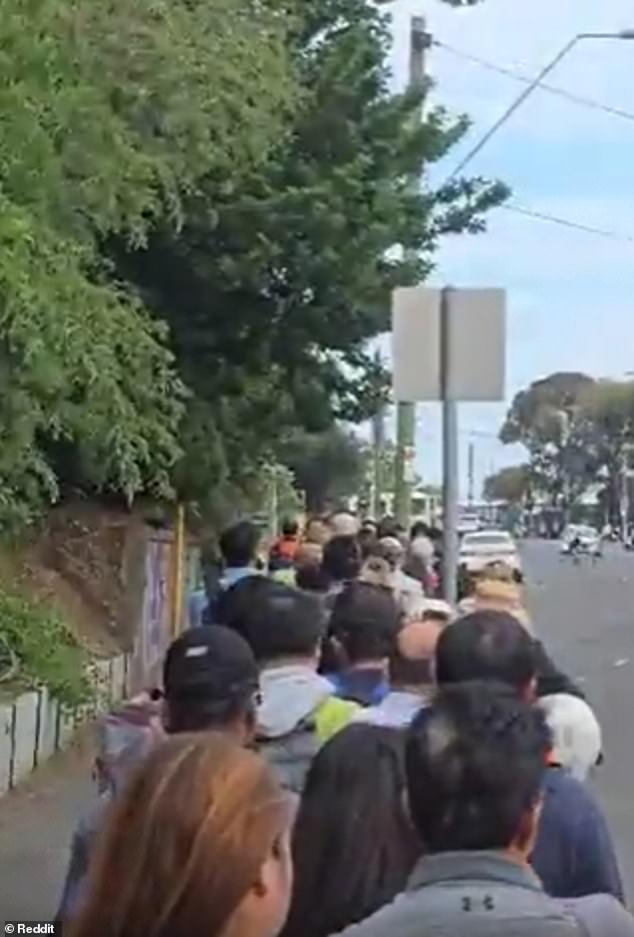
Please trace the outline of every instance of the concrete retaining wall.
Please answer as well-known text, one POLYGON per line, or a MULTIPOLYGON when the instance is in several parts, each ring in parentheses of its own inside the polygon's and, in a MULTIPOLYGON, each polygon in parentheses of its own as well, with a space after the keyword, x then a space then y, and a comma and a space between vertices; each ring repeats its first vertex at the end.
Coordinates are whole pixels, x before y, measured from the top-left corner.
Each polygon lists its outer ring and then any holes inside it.
POLYGON ((32 771, 55 753, 68 745, 79 727, 94 717, 98 711, 107 709, 127 695, 128 663, 125 654, 112 659, 95 662, 98 684, 97 703, 72 711, 62 709, 57 701, 51 698, 46 688, 24 693, 11 702, 0 703, 0 796, 27 778, 32 771))

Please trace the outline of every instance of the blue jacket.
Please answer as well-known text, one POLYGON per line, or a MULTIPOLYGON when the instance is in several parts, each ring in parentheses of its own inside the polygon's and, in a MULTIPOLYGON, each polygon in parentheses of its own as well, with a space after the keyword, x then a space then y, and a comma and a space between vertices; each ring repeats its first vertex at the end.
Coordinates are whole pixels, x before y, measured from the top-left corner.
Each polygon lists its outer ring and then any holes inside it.
POLYGON ((590 790, 562 768, 552 766, 546 773, 544 803, 537 842, 531 861, 548 894, 560 898, 574 898, 599 893, 611 894, 623 903, 624 892, 610 832, 604 815, 590 790))

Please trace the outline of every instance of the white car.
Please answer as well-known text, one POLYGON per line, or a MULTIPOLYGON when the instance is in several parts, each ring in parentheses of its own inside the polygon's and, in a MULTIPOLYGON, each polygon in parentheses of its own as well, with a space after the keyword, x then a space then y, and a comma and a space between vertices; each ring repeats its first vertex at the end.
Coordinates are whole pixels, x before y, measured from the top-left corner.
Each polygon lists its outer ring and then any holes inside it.
POLYGON ((560 545, 560 551, 562 555, 568 555, 571 551, 571 546, 573 542, 577 541, 581 552, 585 553, 592 556, 600 556, 602 551, 601 537, 598 531, 593 527, 582 525, 570 525, 565 528, 560 545))
POLYGON ((459 517, 457 526, 458 534, 461 536, 477 532, 480 530, 480 521, 477 514, 464 512, 459 517))
POLYGON ((517 547, 511 535, 504 531, 493 530, 467 534, 463 538, 460 548, 459 557, 459 566, 471 574, 477 574, 490 565, 496 563, 503 563, 519 574, 522 570, 521 558, 517 547))

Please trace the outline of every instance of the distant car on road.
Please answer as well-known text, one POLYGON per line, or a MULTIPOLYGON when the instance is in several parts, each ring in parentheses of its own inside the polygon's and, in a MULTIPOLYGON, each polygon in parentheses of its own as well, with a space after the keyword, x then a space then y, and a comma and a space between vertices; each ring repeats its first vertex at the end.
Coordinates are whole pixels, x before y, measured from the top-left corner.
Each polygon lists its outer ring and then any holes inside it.
POLYGON ((563 555, 571 555, 573 544, 577 544, 578 552, 593 556, 600 556, 602 552, 602 541, 599 532, 593 527, 582 525, 568 525, 564 531, 560 543, 560 553, 563 555))
POLYGON ((481 527, 480 520, 476 513, 468 512, 464 512, 459 517, 457 526, 458 534, 461 536, 468 534, 474 533, 479 531, 481 527))
POLYGON ((487 566, 497 563, 503 563, 520 575, 522 571, 522 564, 520 555, 515 542, 509 533, 496 530, 487 530, 465 534, 460 547, 459 558, 459 564, 462 570, 470 574, 476 574, 482 572, 487 566))

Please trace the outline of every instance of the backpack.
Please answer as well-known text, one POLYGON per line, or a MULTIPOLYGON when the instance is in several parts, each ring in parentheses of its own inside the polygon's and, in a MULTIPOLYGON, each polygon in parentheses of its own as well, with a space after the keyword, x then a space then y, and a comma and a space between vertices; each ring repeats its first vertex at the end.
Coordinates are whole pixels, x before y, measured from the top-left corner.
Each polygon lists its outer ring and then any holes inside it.
POLYGON ((161 710, 160 703, 147 697, 138 697, 99 718, 96 725, 97 745, 97 752, 94 762, 94 775, 100 794, 115 794, 126 781, 130 773, 158 742, 165 738, 161 722, 161 710))

